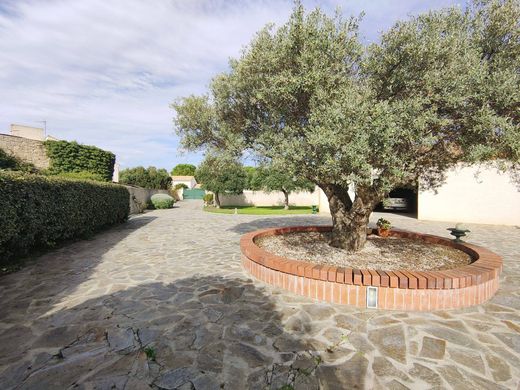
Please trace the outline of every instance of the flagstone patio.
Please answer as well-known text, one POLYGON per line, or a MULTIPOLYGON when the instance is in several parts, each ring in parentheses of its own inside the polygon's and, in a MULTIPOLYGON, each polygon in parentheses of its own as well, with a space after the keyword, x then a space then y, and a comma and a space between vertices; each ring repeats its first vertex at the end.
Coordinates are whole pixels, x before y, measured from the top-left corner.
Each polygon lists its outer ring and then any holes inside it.
MULTIPOLYGON (((88 240, 74 243, 48 253, 21 271, 0 278, 0 388, 47 389, 69 388, 90 389, 298 389, 390 388, 517 389, 520 382, 520 227, 467 225, 472 232, 468 241, 485 246, 503 256, 504 264, 500 288, 495 297, 481 306, 458 310, 427 313, 367 310, 316 302, 266 285, 249 277, 241 268, 239 241, 241 234, 264 227, 330 223, 329 218, 317 216, 253 216, 204 213, 199 201, 184 201, 175 209, 155 211, 131 218, 129 222, 88 240)), ((396 227, 445 236, 453 223, 425 222, 403 216, 386 214, 396 227)))

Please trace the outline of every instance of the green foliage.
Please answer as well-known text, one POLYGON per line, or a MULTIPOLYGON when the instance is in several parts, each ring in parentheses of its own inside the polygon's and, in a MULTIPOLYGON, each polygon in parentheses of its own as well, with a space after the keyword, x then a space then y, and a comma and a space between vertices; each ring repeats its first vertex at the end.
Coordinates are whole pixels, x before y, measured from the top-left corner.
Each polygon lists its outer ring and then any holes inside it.
POLYGON ((154 166, 146 168, 140 166, 140 167, 131 168, 125 169, 120 172, 119 183, 133 185, 145 188, 154 189, 170 189, 172 179, 165 169, 158 169, 154 166))
POLYGON ((171 175, 174 176, 195 176, 196 166, 191 164, 177 164, 172 170, 171 175))
POLYGON ((156 361, 156 350, 152 346, 148 346, 144 348, 144 351, 148 360, 152 361, 156 361))
POLYGON ((104 228, 125 221, 129 212, 129 193, 124 187, 113 184, 88 181, 10 172, 0 173, 0 197, 1 201, 0 224, 1 228, 0 241, 0 263, 7 262, 17 257, 27 255, 32 249, 50 247, 64 240, 86 237, 104 228))
POLYGON ((211 191, 215 194, 215 203, 220 207, 218 193, 238 194, 242 193, 246 185, 247 175, 241 163, 226 155, 222 155, 208 154, 199 167, 197 171, 197 176, 202 184, 202 188, 211 191))
POLYGON ((364 233, 371 211, 395 187, 419 181, 423 187, 434 188, 444 181, 445 172, 459 162, 481 163, 493 159, 509 160, 517 168, 520 164, 520 74, 518 66, 520 62, 520 3, 516 0, 476 0, 468 11, 456 8, 429 12, 396 24, 384 34, 378 42, 364 48, 358 37, 358 20, 344 18, 338 13, 331 18, 318 9, 307 14, 299 2, 285 25, 278 29, 267 27, 260 31, 238 59, 230 61, 230 71, 214 78, 209 95, 188 97, 171 105, 177 112, 175 124, 183 146, 188 149, 217 148, 236 155, 247 149, 300 177, 304 177, 320 186, 328 197, 333 217, 332 245, 358 251, 366 240, 364 233), (347 191, 353 183, 355 199, 347 191))
POLYGON ((260 166, 256 171, 252 181, 254 187, 268 192, 275 191, 281 191, 285 193, 290 193, 296 191, 314 191, 314 184, 305 178, 297 177, 281 167, 267 166, 260 166))
POLYGON ((379 218, 376 224, 380 229, 384 229, 387 230, 391 228, 392 227, 391 222, 383 218, 379 218))
POLYGON ((93 146, 81 145, 76 142, 60 141, 45 141, 44 144, 46 148, 47 154, 51 161, 50 172, 56 174, 67 172, 89 172, 103 178, 103 180, 108 182, 112 181, 115 159, 115 155, 112 153, 93 146))
POLYGON ((7 153, 7 152, 0 148, 0 170, 22 171, 23 172, 37 172, 36 168, 32 164, 22 161, 16 157, 7 153))
POLYGON ((165 209, 172 208, 175 202, 174 198, 167 194, 163 194, 159 193, 160 194, 155 194, 151 196, 151 202, 154 208, 157 209, 165 209))
POLYGON ((105 181, 104 177, 98 174, 93 173, 89 172, 82 171, 78 172, 62 172, 56 175, 57 176, 65 178, 81 180, 88 180, 101 181, 101 182, 105 181))
POLYGON ((246 183, 246 187, 244 188, 255 191, 260 189, 259 183, 257 180, 257 168, 255 167, 249 166, 245 166, 244 169, 246 172, 247 176, 246 183))
POLYGON ((208 193, 203 196, 203 201, 207 204, 211 204, 213 202, 214 196, 212 193, 208 193))
POLYGON ((188 189, 189 187, 184 183, 177 183, 176 185, 175 183, 174 190, 178 190, 182 188, 183 189, 188 189))

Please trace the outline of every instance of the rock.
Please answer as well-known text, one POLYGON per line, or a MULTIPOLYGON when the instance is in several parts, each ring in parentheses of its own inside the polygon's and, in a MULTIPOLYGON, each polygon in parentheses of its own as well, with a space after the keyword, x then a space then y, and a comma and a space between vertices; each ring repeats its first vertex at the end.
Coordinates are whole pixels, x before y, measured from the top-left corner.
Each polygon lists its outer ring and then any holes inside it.
POLYGON ((60 326, 62 327, 51 328, 36 339, 32 347, 34 348, 49 347, 65 347, 71 344, 76 341, 81 332, 81 328, 74 326, 60 326))
POLYGON ((435 372, 429 368, 421 364, 414 363, 412 368, 409 372, 410 375, 416 378, 420 379, 434 387, 439 387, 443 384, 441 377, 435 372))
POLYGON ((311 304, 309 305, 304 305, 302 308, 311 316, 313 320, 317 320, 321 321, 330 318, 334 313, 335 315, 335 310, 331 306, 327 304, 311 304))
POLYGON ((213 376, 209 374, 202 374, 194 379, 192 382, 193 386, 196 390, 218 390, 221 388, 220 384, 217 379, 213 376))
POLYGON ((373 343, 384 356, 389 357, 406 365, 406 343, 403 329, 401 325, 396 326, 393 326, 369 331, 368 336, 369 340, 373 343))
POLYGON ((356 353, 351 359, 344 363, 339 365, 319 365, 315 373, 319 383, 319 388, 323 390, 350 389, 364 389, 368 364, 368 360, 360 353, 356 353))
POLYGON ((202 311, 207 318, 209 322, 217 322, 222 318, 223 314, 221 311, 216 310, 212 308, 204 308, 202 311))
POLYGON ((395 377, 405 381, 410 380, 410 378, 403 372, 394 367, 394 365, 387 359, 385 357, 375 356, 372 365, 372 370, 376 376, 385 377, 395 377))
POLYGON ((511 379, 511 373, 509 365, 500 358, 494 355, 490 354, 486 354, 485 357, 489 367, 492 373, 493 379, 498 382, 502 381, 506 381, 511 379))
POLYGON ((391 390, 408 390, 409 388, 398 381, 394 379, 388 383, 386 387, 386 389, 391 390))
POLYGON ((444 340, 434 338, 427 336, 423 337, 422 348, 419 356, 434 359, 441 359, 445 356, 446 341, 444 340))
POLYGON ((295 378, 294 383, 294 389, 297 390, 318 390, 319 388, 318 379, 313 375, 306 375, 302 373, 298 373, 295 378))
POLYGON ((513 350, 518 354, 520 354, 520 334, 504 333, 493 333, 496 337, 500 339, 503 343, 513 350))
POLYGON ((151 343, 155 342, 160 336, 161 335, 161 331, 157 329, 150 328, 146 327, 148 328, 142 328, 138 330, 138 335, 140 342, 142 346, 146 346, 151 343))
POLYGON ((472 369, 478 372, 485 372, 485 368, 484 363, 479 353, 471 350, 461 349, 449 349, 450 358, 456 362, 472 369))
MULTIPOLYGON (((367 321, 362 320, 357 317, 349 315, 340 314, 334 317, 336 322, 336 326, 345 329, 365 333, 367 326, 367 321)), ((397 321, 393 320, 389 323, 397 323, 397 321)), ((383 325, 389 325, 387 323, 383 325)))
POLYGON ((244 291, 244 287, 241 287, 233 286, 231 287, 225 287, 222 291, 221 296, 222 294, 222 301, 227 304, 231 303, 235 301, 241 297, 244 291))
POLYGON ((235 343, 228 347, 231 354, 241 359, 247 363, 249 367, 253 368, 257 367, 264 366, 271 364, 272 358, 266 356, 254 348, 248 345, 241 343, 235 343))
POLYGON ((290 372, 290 368, 287 366, 276 364, 273 367, 270 378, 270 390, 277 390, 284 387, 284 386, 288 385, 289 381, 290 372))
POLYGON ((190 367, 183 367, 185 368, 180 368, 169 371, 163 374, 152 383, 160 389, 171 390, 176 389, 188 382, 192 382, 192 380, 199 376, 200 372, 190 367))
POLYGON ((292 368, 298 370, 308 373, 312 372, 315 368, 317 364, 317 357, 312 356, 309 352, 305 352, 297 354, 296 358, 293 364, 292 363, 292 368))
POLYGON ((196 359, 197 364, 201 371, 221 372, 223 365, 224 345, 221 343, 213 343, 215 344, 210 344, 199 350, 199 353, 196 359))
POLYGON ((107 338, 109 345, 109 350, 120 353, 127 353, 134 350, 138 347, 135 339, 133 330, 131 328, 121 329, 123 328, 113 327, 108 332, 107 338))
POLYGON ((276 339, 273 345, 278 351, 283 352, 297 352, 307 350, 307 344, 303 341, 291 336, 287 334, 285 334, 276 339))

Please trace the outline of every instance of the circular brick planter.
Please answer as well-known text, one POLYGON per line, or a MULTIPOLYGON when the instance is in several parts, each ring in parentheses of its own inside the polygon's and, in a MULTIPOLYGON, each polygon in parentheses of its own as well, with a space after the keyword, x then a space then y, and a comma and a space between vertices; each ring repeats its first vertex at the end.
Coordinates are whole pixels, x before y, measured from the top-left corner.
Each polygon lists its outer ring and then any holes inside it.
POLYGON ((241 238, 242 264, 255 277, 269 284, 283 288, 297 294, 324 301, 361 307, 367 307, 367 289, 377 296, 377 307, 383 309, 422 311, 444 310, 471 306, 482 303, 495 294, 499 284, 499 278, 502 268, 502 260, 500 256, 482 247, 465 243, 456 243, 448 239, 436 236, 392 229, 389 236, 418 239, 431 243, 449 246, 464 251, 475 260, 470 264, 459 268, 442 271, 424 271, 404 270, 394 271, 364 270, 313 264, 309 262, 285 258, 267 252, 254 243, 257 237, 298 232, 329 232, 332 226, 297 226, 290 227, 265 229, 246 234, 241 238))

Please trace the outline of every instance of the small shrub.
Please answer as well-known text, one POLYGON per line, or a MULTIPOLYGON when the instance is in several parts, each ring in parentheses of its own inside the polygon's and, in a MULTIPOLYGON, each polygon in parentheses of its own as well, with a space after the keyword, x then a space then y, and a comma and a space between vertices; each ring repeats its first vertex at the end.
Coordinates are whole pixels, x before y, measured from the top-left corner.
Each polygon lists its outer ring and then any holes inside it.
POLYGON ((383 218, 379 218, 379 219, 376 224, 378 228, 382 229, 387 230, 391 229, 392 226, 390 221, 387 220, 383 218))
POLYGON ((213 193, 208 193, 203 196, 203 200, 205 204, 211 204, 213 203, 214 195, 213 193))
POLYGON ((129 212, 129 193, 126 188, 120 185, 82 180, 74 180, 60 177, 18 173, 14 172, 1 172, 0 177, 0 264, 12 263, 15 259, 27 255, 32 249, 51 247, 62 241, 77 238, 87 237, 102 229, 126 220, 129 212))
POLYGON ((184 183, 178 183, 174 186, 174 190, 178 190, 182 188, 183 189, 188 189, 189 187, 184 183))
POLYGON ((163 209, 172 208, 175 202, 174 198, 169 195, 165 194, 153 194, 151 198, 151 202, 154 208, 157 209, 163 209))
POLYGON ((148 347, 144 348, 144 351, 146 355, 148 360, 152 361, 156 361, 156 350, 151 346, 146 346, 148 347))

